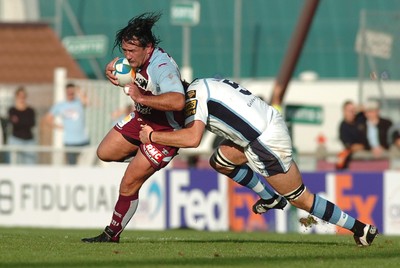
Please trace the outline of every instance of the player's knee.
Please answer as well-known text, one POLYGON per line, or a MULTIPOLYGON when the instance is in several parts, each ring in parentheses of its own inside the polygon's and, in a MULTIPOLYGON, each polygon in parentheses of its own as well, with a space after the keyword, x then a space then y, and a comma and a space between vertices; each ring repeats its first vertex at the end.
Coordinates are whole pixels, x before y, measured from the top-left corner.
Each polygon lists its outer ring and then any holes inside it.
POLYGON ((209 162, 210 166, 214 169, 218 171, 218 169, 217 165, 215 161, 214 155, 215 153, 210 157, 209 162))
POLYGON ((312 208, 311 207, 313 200, 310 200, 311 195, 304 184, 301 184, 298 188, 293 191, 283 196, 294 206, 300 209, 302 209, 308 211, 312 208))
POLYGON ((138 192, 143 184, 146 180, 144 177, 127 176, 125 174, 121 181, 119 190, 120 194, 129 196, 134 194, 138 192))
POLYGON ((213 154, 210 158, 209 162, 211 167, 213 167, 216 171, 220 173, 227 174, 231 172, 236 166, 225 157, 222 153, 220 149, 221 148, 219 148, 215 150, 213 154))
POLYGON ((113 160, 109 158, 102 146, 99 146, 97 149, 96 153, 98 158, 103 161, 108 162, 112 161, 113 160))
POLYGON ((126 152, 121 150, 122 149, 110 149, 110 147, 100 145, 97 149, 96 153, 98 158, 103 161, 106 162, 124 162, 125 160, 130 158, 136 155, 137 151, 138 150, 133 150, 129 152, 127 150, 126 152))
POLYGON ((103 152, 101 148, 102 147, 98 147, 96 153, 98 158, 103 161, 106 161, 104 157, 103 152))

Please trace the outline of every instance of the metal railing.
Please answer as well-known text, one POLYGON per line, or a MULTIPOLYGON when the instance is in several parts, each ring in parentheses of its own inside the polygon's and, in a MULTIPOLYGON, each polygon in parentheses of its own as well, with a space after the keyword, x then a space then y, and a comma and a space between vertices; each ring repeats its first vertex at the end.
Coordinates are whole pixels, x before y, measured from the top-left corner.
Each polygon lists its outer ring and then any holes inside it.
MULTIPOLYGON (((2 145, 0 148, 0 164, 24 165, 18 162, 18 154, 26 152, 33 153, 37 156, 37 160, 35 164, 40 165, 66 165, 65 156, 66 153, 79 153, 78 161, 76 165, 83 166, 95 166, 105 164, 96 155, 97 146, 73 147, 57 147, 49 145, 34 145, 30 146, 12 145, 2 145)), ((393 147, 380 158, 374 157, 372 153, 368 151, 357 152, 352 156, 351 163, 348 170, 353 171, 369 171, 373 170, 380 171, 384 169, 400 170, 400 149, 393 147)), ((295 155, 295 159, 299 167, 302 172, 325 171, 336 171, 336 165, 338 152, 327 152, 323 155, 316 153, 308 152, 310 153, 299 153, 295 155)), ((206 149, 205 147, 201 150, 196 151, 189 149, 181 149, 170 167, 178 166, 181 167, 190 167, 189 163, 196 155, 198 158, 198 165, 203 168, 208 166, 208 160, 213 152, 212 148, 206 149)))
POLYGON ((19 154, 24 153, 31 153, 35 155, 36 160, 34 164, 53 165, 66 165, 64 157, 66 153, 79 153, 77 165, 84 166, 93 166, 98 164, 96 152, 97 147, 92 146, 78 147, 58 147, 42 145, 23 146, 21 145, 2 145, 0 148, 0 153, 2 153, 3 159, 0 163, 14 165, 20 165, 25 164, 18 162, 19 154))

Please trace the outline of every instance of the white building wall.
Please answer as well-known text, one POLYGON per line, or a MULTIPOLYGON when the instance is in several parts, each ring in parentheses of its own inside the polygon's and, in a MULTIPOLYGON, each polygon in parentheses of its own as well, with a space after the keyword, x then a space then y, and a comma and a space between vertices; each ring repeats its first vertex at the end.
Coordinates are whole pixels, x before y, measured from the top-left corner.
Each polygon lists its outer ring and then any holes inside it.
POLYGON ((39 18, 39 6, 37 0, 0 0, 0 22, 18 22, 37 21, 39 18))

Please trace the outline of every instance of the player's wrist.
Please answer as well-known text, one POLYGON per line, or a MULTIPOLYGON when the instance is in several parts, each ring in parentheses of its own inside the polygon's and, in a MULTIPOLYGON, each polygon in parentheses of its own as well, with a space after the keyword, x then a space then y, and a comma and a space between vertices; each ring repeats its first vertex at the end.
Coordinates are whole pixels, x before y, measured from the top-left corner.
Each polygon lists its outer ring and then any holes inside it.
POLYGON ((148 136, 150 143, 153 143, 152 139, 152 135, 154 131, 151 131, 148 136))

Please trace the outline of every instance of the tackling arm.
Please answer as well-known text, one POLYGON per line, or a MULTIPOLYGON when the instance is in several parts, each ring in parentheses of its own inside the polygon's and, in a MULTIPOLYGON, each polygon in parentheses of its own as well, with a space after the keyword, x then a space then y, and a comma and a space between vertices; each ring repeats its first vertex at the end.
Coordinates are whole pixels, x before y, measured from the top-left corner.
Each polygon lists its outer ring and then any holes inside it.
POLYGON ((140 132, 140 138, 143 143, 149 143, 151 137, 151 142, 175 147, 184 148, 194 148, 198 147, 200 143, 205 129, 205 125, 202 121, 196 120, 185 127, 185 128, 171 132, 153 131, 151 127, 145 125, 140 132))

